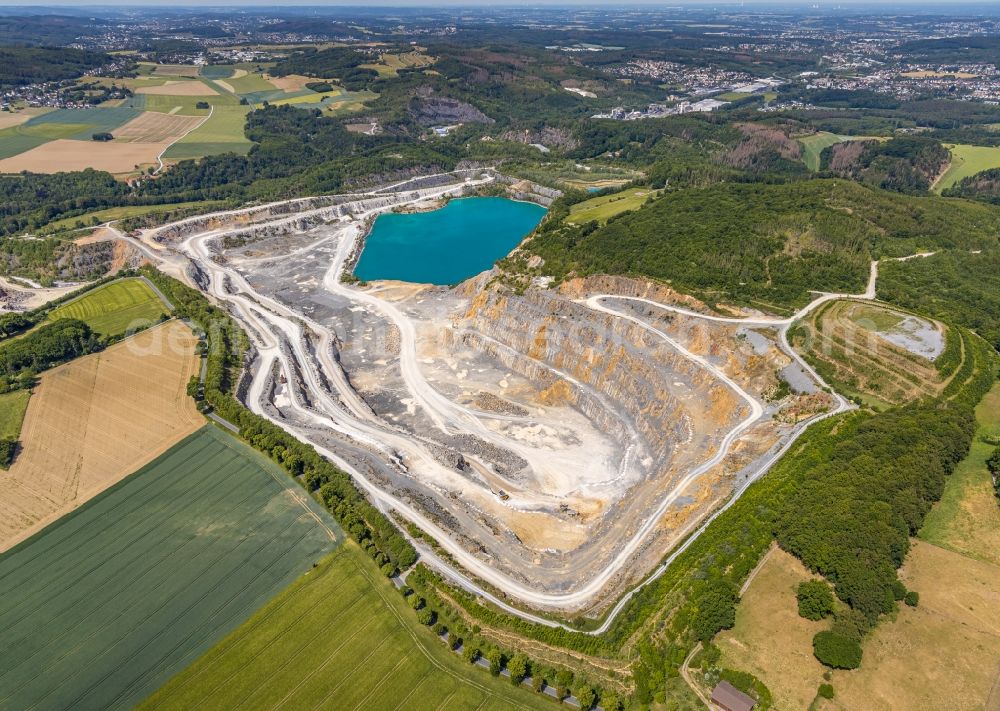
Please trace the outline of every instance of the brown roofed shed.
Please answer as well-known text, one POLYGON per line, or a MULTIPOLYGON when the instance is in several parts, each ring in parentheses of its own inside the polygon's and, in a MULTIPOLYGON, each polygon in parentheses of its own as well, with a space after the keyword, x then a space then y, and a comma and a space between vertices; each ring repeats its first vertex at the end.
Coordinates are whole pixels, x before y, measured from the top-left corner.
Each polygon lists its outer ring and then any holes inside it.
POLYGON ((756 704, 756 700, 744 693, 726 681, 721 681, 713 691, 711 699, 713 705, 725 711, 752 711, 756 704))

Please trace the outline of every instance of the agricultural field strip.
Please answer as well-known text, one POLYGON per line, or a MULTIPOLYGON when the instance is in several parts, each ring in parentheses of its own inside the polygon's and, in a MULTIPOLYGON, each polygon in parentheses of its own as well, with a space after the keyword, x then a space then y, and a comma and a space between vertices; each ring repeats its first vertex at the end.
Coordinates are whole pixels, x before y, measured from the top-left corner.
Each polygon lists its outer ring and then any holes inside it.
POLYGON ((159 166, 154 170, 154 175, 163 170, 165 166, 163 159, 166 152, 174 145, 193 133, 199 128, 210 120, 213 116, 215 107, 211 104, 208 114, 200 123, 193 125, 187 129, 184 133, 173 140, 166 146, 162 149, 156 157, 159 166))
MULTIPOLYGON (((221 495, 213 498, 201 496, 201 490, 205 488, 210 488, 213 484, 213 480, 205 478, 198 482, 197 486, 192 489, 197 495, 194 501, 198 503, 201 508, 208 507, 219 501, 225 499, 227 489, 224 485, 233 477, 239 482, 239 478, 245 474, 245 470, 251 465, 247 462, 242 468, 233 470, 226 476, 225 480, 220 483, 223 485, 221 495)), ((47 592, 52 582, 55 581, 45 579, 44 576, 38 576, 43 579, 37 581, 33 578, 29 579, 31 584, 26 585, 15 578, 13 588, 25 595, 30 597, 35 591, 42 592, 47 592)), ((187 479, 198 477, 198 467, 192 467, 190 471, 180 483, 185 485, 180 487, 182 490, 180 494, 169 501, 163 503, 160 507, 167 512, 173 512, 168 516, 168 520, 178 513, 178 509, 176 505, 179 499, 185 495, 184 489, 191 489, 191 487, 186 486, 187 479)), ((17 568, 4 573, 2 579, 9 578, 12 573, 17 573, 24 577, 24 575, 30 575, 30 563, 38 559, 40 554, 37 553, 22 563, 19 558, 14 558, 17 568)), ((129 515, 135 514, 139 515, 139 520, 131 524, 128 529, 129 532, 147 522, 152 521, 155 529, 157 516, 156 515, 150 516, 148 511, 139 511, 139 506, 133 506, 132 511, 126 514, 125 518, 127 519, 129 515)), ((160 493, 158 483, 168 478, 164 476, 145 483, 130 501, 134 500, 141 493, 147 494, 144 500, 148 499, 149 494, 155 495, 160 493)), ((4 599, 4 604, 0 609, 0 618, 5 615, 10 614, 19 607, 27 597, 21 597, 20 603, 13 595, 4 599), (15 604, 13 608, 9 605, 12 600, 15 604)), ((68 615, 72 618, 79 614, 80 607, 78 605, 80 600, 88 600, 85 592, 83 596, 78 596, 78 599, 72 601, 59 610, 57 614, 63 614, 68 615)), ((74 534, 74 526, 70 525, 57 525, 53 527, 60 535, 52 543, 57 544, 66 539, 74 534)), ((194 460, 202 456, 205 448, 204 446, 180 462, 176 467, 185 467, 194 460)), ((117 579, 118 573, 117 569, 105 571, 105 577, 98 580, 102 584, 100 589, 105 590, 104 583, 117 579)), ((137 538, 132 537, 128 544, 122 550, 129 548, 147 536, 153 529, 146 525, 146 532, 138 531, 141 535, 137 538)), ((217 454, 227 455, 222 463, 229 462, 239 458, 239 454, 232 452, 223 452, 217 454)), ((155 562, 133 577, 131 584, 146 576, 146 572, 155 565, 155 562)), ((21 660, 22 664, 33 657, 46 646, 54 640, 51 634, 48 641, 44 643, 43 647, 37 649, 26 659, 21 660)), ((232 505, 234 511, 248 501, 254 496, 254 492, 252 492, 239 502, 232 505)), ((73 553, 83 545, 95 539, 96 536, 92 536, 77 544, 67 554, 73 553)), ((114 594, 111 599, 98 602, 98 606, 112 604, 120 593, 122 588, 119 586, 119 592, 114 594)), ((198 576, 204 575, 205 571, 213 571, 217 568, 216 561, 211 561, 198 576)), ((233 549, 234 550, 247 540, 253 537, 253 530, 242 537, 233 549)), ((5 636, 9 636, 10 630, 15 628, 20 620, 27 619, 23 617, 15 621, 13 625, 7 625, 4 631, 5 636)), ((147 583, 147 587, 153 589, 160 589, 161 583, 155 579, 147 583)), ((118 504, 104 515, 105 521, 108 518, 117 518, 113 515, 118 507, 118 504)), ((132 609, 134 605, 125 609, 113 608, 118 610, 118 614, 116 618, 124 615, 132 609)), ((295 518, 289 521, 288 526, 293 526, 306 515, 301 514, 295 518)), ((192 541, 199 538, 196 536, 190 536, 187 540, 182 542, 178 549, 183 547, 192 541)), ((86 558, 70 568, 71 571, 77 569, 88 562, 86 558)), ((109 524, 100 529, 97 535, 103 533, 114 524, 109 524)), ((32 629, 27 632, 29 639, 25 642, 30 645, 32 644, 32 629)), ((176 552, 176 550, 164 553, 160 558, 163 559, 168 557, 176 552)), ((6 556, 0 563, 9 563, 14 556, 6 556)), ((44 561, 45 566, 44 570, 51 570, 52 566, 48 561, 44 561)), ((100 633, 104 627, 91 631, 90 636, 100 633)), ((24 551, 25 543, 15 549, 15 552, 24 551)), ((146 554, 145 550, 139 550, 137 558, 140 558, 146 554)), ((256 505, 258 509, 269 504, 265 501, 256 505)), ((196 508, 189 507, 183 510, 185 514, 189 513, 196 508)), ((153 543, 157 548, 162 542, 162 537, 153 543)), ((234 597, 228 600, 219 608, 220 610, 231 602, 234 597)), ((95 607, 85 616, 88 617, 99 609, 95 607)), ((72 525, 76 517, 72 515, 67 517, 72 525)), ((107 549, 103 549, 101 553, 106 553, 107 550, 114 550, 114 544, 107 549)), ((127 540, 125 536, 118 536, 115 541, 127 540)), ((51 629, 59 630, 62 625, 54 625, 51 629)), ((125 562, 124 568, 130 565, 133 561, 129 560, 125 562)), ((78 621, 76 625, 72 625, 70 629, 77 627, 83 621, 78 621)), ((4 675, 9 674, 12 669, 6 669, 4 675)), ((43 553, 50 549, 51 545, 42 550, 43 553)), ((100 563, 91 569, 92 570, 104 564, 100 563)), ((65 652, 59 659, 66 656, 70 652, 65 652)), ((294 541, 290 549, 296 545, 298 541, 294 541)), ((115 586, 108 586, 107 589, 115 589, 115 586)), ((261 548, 269 544, 266 540, 261 548)), ((60 575, 66 575, 66 571, 61 571, 60 575)), ((56 635, 66 631, 61 629, 56 635)), ((7 589, 11 587, 8 580, 7 589)), ((201 600, 199 599, 192 604, 196 604, 201 600)), ((247 515, 252 515, 252 512, 247 512, 247 515)), ((157 509, 153 514, 159 513, 157 509)), ((196 554, 200 556, 203 551, 196 554)), ((183 592, 186 587, 178 592, 183 592)), ((263 570, 257 574, 263 574, 263 570)), ((87 570, 84 575, 89 574, 87 570)), ((22 614, 31 614, 25 613, 22 610, 22 614)), ((227 552, 223 552, 223 557, 227 552)), ((168 575, 171 571, 166 571, 168 575)), ((64 591, 67 589, 64 585, 64 591)), ((237 595, 242 594, 239 591, 237 595)), ((89 601, 93 603, 94 599, 89 601)), ((270 564, 273 565, 275 561, 270 564)))
MULTIPOLYGON (((331 594, 338 593, 346 582, 342 581, 322 596, 309 603, 307 591, 302 591, 293 602, 304 601, 309 604, 305 610, 299 610, 298 605, 293 604, 296 614, 290 625, 279 627, 279 621, 272 619, 282 611, 281 607, 270 608, 269 613, 252 623, 240 628, 236 636, 219 644, 206 654, 206 658, 215 657, 212 661, 199 668, 197 673, 184 679, 173 692, 181 694, 204 675, 214 671, 217 663, 225 661, 224 654, 229 650, 245 644, 248 652, 256 647, 250 637, 260 629, 265 634, 273 633, 272 637, 248 658, 242 659, 239 665, 209 688, 195 689, 196 698, 190 701, 192 710, 209 700, 211 694, 221 689, 229 688, 233 680, 261 657, 280 645, 283 637, 297 625, 311 626, 313 613, 320 619, 315 622, 326 620, 326 624, 318 626, 312 636, 302 642, 290 653, 274 655, 272 659, 282 659, 286 660, 277 668, 282 669, 299 658, 297 653, 302 651, 352 609, 363 597, 363 588, 351 589, 351 597, 331 594), (344 609, 331 610, 327 605, 334 603, 344 609)), ((354 623, 349 639, 365 631, 366 627, 376 618, 374 614, 360 624, 354 623)), ((256 689, 251 689, 240 701, 244 701, 256 689)), ((268 682, 268 677, 262 677, 259 686, 268 682)), ((325 577, 325 572, 315 578, 325 577)))
POLYGON ((992 168, 1000 167, 1000 146, 981 146, 966 144, 948 145, 952 159, 947 169, 940 174, 935 182, 931 187, 932 191, 939 193, 943 190, 953 186, 963 179, 992 168))
POLYGON ((96 331, 111 335, 121 332, 138 319, 153 321, 169 310, 170 306, 152 285, 142 278, 134 279, 127 278, 109 283, 62 304, 52 311, 47 320, 52 321, 61 318, 76 318, 84 321, 96 331), (102 329, 113 329, 108 332, 102 329))
MULTIPOLYGON (((202 596, 194 601, 186 608, 180 611, 173 620, 175 623, 184 617, 193 606, 199 603, 214 591, 206 591, 202 596)), ((232 551, 224 551, 206 565, 203 572, 199 573, 199 579, 207 571, 213 571, 221 560, 232 551)), ((87 694, 92 689, 106 679, 108 675, 114 673, 114 669, 111 669, 106 675, 97 681, 87 689, 75 700, 73 705, 87 694)), ((79 671, 79 667, 76 667, 73 660, 68 660, 66 666, 77 669, 77 672, 70 673, 69 677, 63 678, 59 685, 62 686, 73 678, 79 671)), ((259 548, 247 555, 241 563, 246 562, 254 555, 264 548, 270 542, 264 542, 259 548)), ((225 600, 215 611, 220 611, 230 603, 235 596, 225 600)), ((106 650, 96 657, 89 657, 88 662, 99 659, 111 650, 106 650)), ((124 639, 128 635, 128 631, 117 639, 112 646, 112 648, 124 639)), ((161 660, 167 656, 176 649, 176 645, 160 656, 161 660)), ((257 576, 262 575, 268 571, 277 561, 271 563, 268 567, 258 573, 257 576)), ((184 588, 180 590, 171 590, 172 594, 182 594, 186 592, 188 588, 184 588)), ((104 632, 107 628, 103 627, 94 631, 91 636, 104 632)), ((153 592, 153 590, 162 591, 166 588, 150 586, 149 592, 153 592)), ((150 640, 137 651, 137 653, 142 651, 147 646, 151 644, 155 640, 150 640)), ((155 614, 165 607, 169 603, 165 603, 160 607, 150 613, 155 614)), ((301 538, 294 541, 288 548, 289 550, 295 546, 301 538)), ((70 654, 76 652, 80 649, 80 645, 70 650, 70 654)), ((246 536, 238 542, 237 547, 247 540, 246 536)), ((178 645, 186 642, 188 638, 186 636, 178 645)), ((127 693, 130 689, 126 688, 121 694, 127 693)), ((231 572, 236 572, 239 568, 234 568, 231 572)), ((119 615, 124 615, 126 611, 122 611, 119 615)), ((55 661, 60 661, 65 657, 61 657, 55 661)), ((142 676, 136 682, 143 681, 142 676)), ((47 671, 51 672, 52 667, 49 667, 47 671)), ((113 622, 118 623, 118 617, 113 622)), ((248 512, 249 515, 254 512, 248 512)), ((290 522, 289 526, 293 525, 290 522)), ((232 549, 235 551, 236 547, 232 549)), ((243 590, 241 589, 237 594, 243 590)))
POLYGON ((439 664, 427 651, 422 642, 384 594, 385 580, 375 581, 363 567, 368 564, 355 549, 342 549, 326 559, 314 577, 303 577, 146 702, 142 709, 262 709, 327 707, 335 694, 338 708, 348 709, 401 707, 428 678, 438 683, 427 692, 431 698, 415 701, 413 708, 435 708, 455 694, 449 684, 457 683, 491 698, 502 698, 507 707, 523 705, 439 664), (431 664, 421 669, 421 655, 411 654, 404 628, 431 664), (296 661, 307 658, 314 662, 304 676, 296 661), (346 617, 341 636, 326 631, 346 617), (445 673, 439 676, 432 673, 435 669, 445 673), (384 614, 383 603, 392 614, 384 614), (447 680, 443 690, 440 681, 447 680))

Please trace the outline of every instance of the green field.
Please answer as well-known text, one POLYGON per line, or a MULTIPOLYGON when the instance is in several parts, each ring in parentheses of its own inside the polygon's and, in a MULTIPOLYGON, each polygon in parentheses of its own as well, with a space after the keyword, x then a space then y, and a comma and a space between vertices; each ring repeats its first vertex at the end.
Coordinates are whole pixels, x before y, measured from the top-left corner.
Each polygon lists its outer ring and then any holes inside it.
POLYGON ((35 135, 26 134, 19 130, 23 126, 15 126, 0 130, 0 159, 12 157, 20 154, 48 142, 50 139, 35 135))
POLYGON ((0 159, 12 157, 56 139, 72 139, 89 141, 95 132, 111 131, 139 116, 141 112, 131 107, 99 107, 87 109, 61 109, 40 114, 19 125, 0 130, 0 159))
POLYGON ((61 109, 34 117, 18 128, 24 133, 38 134, 52 139, 61 138, 73 138, 79 140, 90 140, 94 132, 111 132, 139 116, 141 112, 128 106, 121 107, 99 107, 84 109, 61 109))
POLYGON ((209 79, 225 79, 232 76, 234 73, 234 67, 230 65, 209 65, 200 67, 200 76, 209 79))
POLYGON ((210 110, 197 108, 198 102, 205 102, 217 108, 224 106, 237 106, 239 100, 231 94, 222 94, 207 96, 181 96, 169 95, 137 94, 126 101, 126 106, 133 107, 137 109, 165 113, 172 113, 188 116, 206 116, 210 110))
POLYGON ((269 92, 280 91, 277 87, 265 79, 262 75, 254 73, 249 73, 241 77, 225 79, 225 82, 239 95, 252 94, 258 92, 269 92))
POLYGON ((21 389, 0 395, 0 439, 18 439, 22 423, 30 396, 30 391, 21 389))
POLYGON ((969 453, 948 479, 941 500, 928 514, 918 536, 923 540, 976 559, 996 562, 1000 552, 997 544, 1000 539, 1000 519, 990 473, 985 463, 995 449, 993 442, 1000 441, 1000 383, 997 383, 976 407, 977 432, 969 453))
POLYGON ((612 194, 600 196, 572 205, 567 222, 575 224, 584 224, 591 221, 605 223, 609 218, 627 211, 635 210, 642 206, 651 195, 655 195, 657 191, 646 188, 633 188, 612 194))
POLYGON ((125 279, 111 283, 88 292, 80 298, 58 307, 49 314, 49 321, 61 318, 73 318, 83 320, 95 331, 103 335, 120 335, 140 325, 148 325, 157 321, 167 311, 159 298, 142 279, 125 279))
POLYGON ((233 630, 334 548, 332 520, 272 463, 212 426, 206 426, 136 473, 0 557, 0 709, 128 709, 138 703, 233 630))
POLYGON ((964 144, 948 145, 952 155, 952 161, 948 169, 938 182, 933 187, 934 191, 939 193, 943 190, 951 187, 961 180, 988 169, 1000 167, 1000 147, 977 146, 964 144))
POLYGON ((230 635, 164 686, 141 706, 142 711, 203 708, 251 711, 258 709, 403 709, 470 709, 555 708, 555 703, 490 676, 486 671, 464 663, 427 629, 417 624, 412 610, 355 544, 348 543, 274 599, 230 635))
POLYGON ((798 142, 803 146, 802 160, 811 171, 818 171, 820 168, 822 151, 826 148, 848 139, 831 133, 821 131, 806 137, 799 138, 798 142))
POLYGON ((285 98, 278 98, 268 101, 273 105, 295 105, 325 103, 343 96, 344 92, 338 88, 332 91, 321 93, 309 91, 288 94, 285 98))
POLYGON ((247 154, 253 143, 246 138, 244 132, 246 117, 250 110, 249 106, 230 105, 216 106, 211 118, 169 148, 163 158, 175 161, 225 153, 247 154))

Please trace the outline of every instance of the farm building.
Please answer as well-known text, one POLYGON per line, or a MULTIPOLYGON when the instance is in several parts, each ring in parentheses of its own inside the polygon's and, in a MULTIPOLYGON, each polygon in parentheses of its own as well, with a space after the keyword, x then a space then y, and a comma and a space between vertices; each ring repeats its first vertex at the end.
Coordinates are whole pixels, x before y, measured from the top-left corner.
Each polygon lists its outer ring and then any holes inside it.
POLYGON ((714 689, 711 697, 711 701, 714 706, 725 711, 752 711, 756 704, 756 700, 739 690, 727 681, 721 681, 714 689))

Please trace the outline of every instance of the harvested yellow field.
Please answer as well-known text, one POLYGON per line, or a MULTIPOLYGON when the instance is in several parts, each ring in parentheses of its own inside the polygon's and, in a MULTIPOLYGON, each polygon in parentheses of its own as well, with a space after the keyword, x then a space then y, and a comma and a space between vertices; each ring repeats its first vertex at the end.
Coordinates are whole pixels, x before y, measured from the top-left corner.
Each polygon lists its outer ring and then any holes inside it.
POLYGON ((155 76, 170 76, 193 77, 198 76, 199 70, 198 66, 188 65, 180 65, 158 64, 153 68, 152 74, 155 76))
POLYGON ((114 131, 115 141, 134 143, 151 143, 172 142, 178 139, 205 121, 205 117, 149 112, 145 112, 114 131))
POLYGON ((265 76, 265 79, 272 84, 278 89, 289 93, 300 91, 306 88, 306 84, 324 80, 298 75, 289 75, 280 77, 265 76))
POLYGON ((188 328, 178 321, 170 321, 96 354, 79 359, 44 373, 30 400, 20 437, 23 448, 8 472, 0 476, 0 551, 4 551, 127 476, 205 423, 185 389, 188 381, 198 371, 199 361, 195 354, 196 339, 188 328))
POLYGON ((778 548, 774 548, 744 593, 738 606, 735 627, 716 636, 715 643, 722 652, 722 665, 752 673, 767 684, 777 709, 806 709, 815 697, 818 684, 822 683, 823 666, 812 654, 812 639, 817 632, 829 628, 829 622, 818 622, 807 620, 798 615, 796 593, 798 583, 814 578, 798 559, 778 548))
POLYGON ((17 173, 23 171, 51 174, 61 172, 78 171, 91 168, 112 173, 126 173, 134 171, 135 167, 154 164, 158 155, 170 145, 170 141, 151 143, 128 143, 115 141, 103 142, 58 139, 12 157, 0 160, 0 173, 17 173))
POLYGON ((19 125, 33 117, 33 115, 24 111, 18 112, 9 112, 5 111, 0 113, 0 129, 4 129, 19 125))
POLYGON ((896 620, 882 622, 864 642, 864 656, 860 670, 834 673, 832 682, 837 698, 822 705, 820 709, 948 709, 952 711, 979 711, 985 708, 998 708, 989 701, 991 689, 1000 677, 1000 621, 995 614, 1000 602, 1000 567, 918 541, 912 546, 901 576, 907 587, 920 592, 920 602, 917 608, 902 607, 896 620))
POLYGON ((155 86, 146 86, 134 90, 139 94, 178 96, 215 96, 219 93, 205 83, 197 80, 191 80, 189 81, 169 81, 161 85, 155 86))

